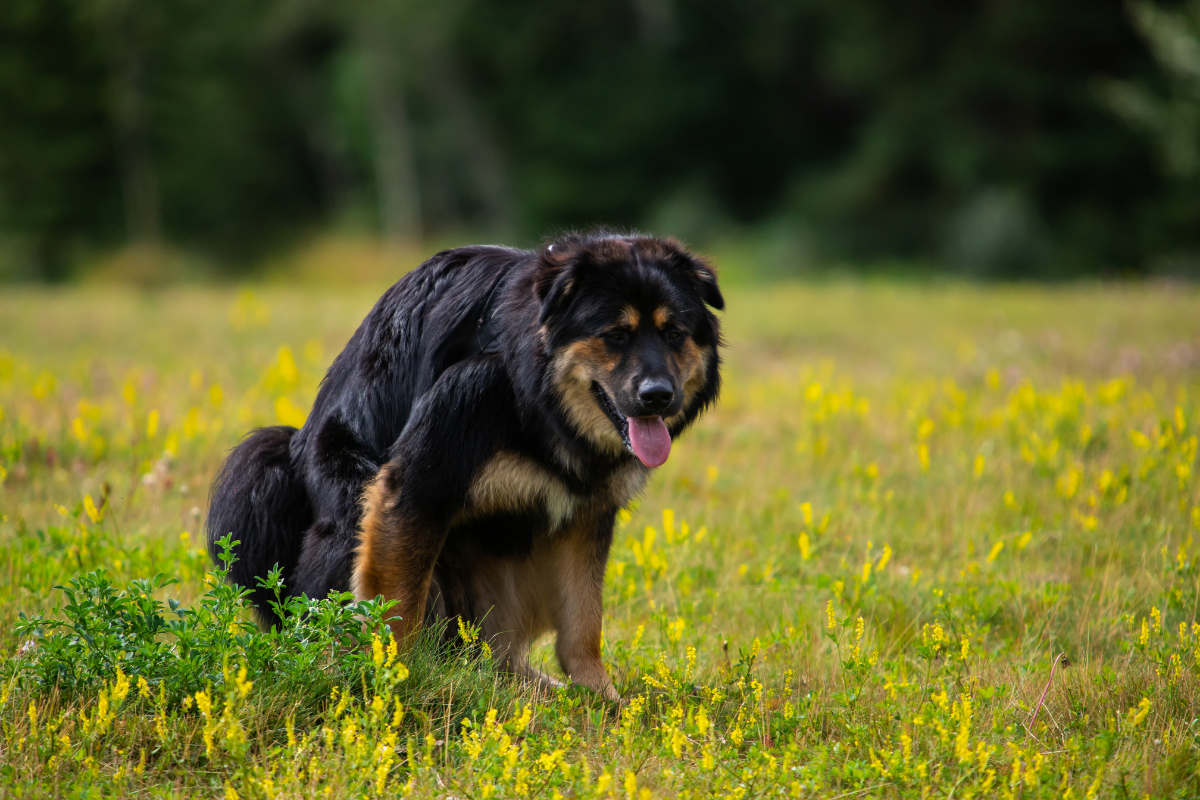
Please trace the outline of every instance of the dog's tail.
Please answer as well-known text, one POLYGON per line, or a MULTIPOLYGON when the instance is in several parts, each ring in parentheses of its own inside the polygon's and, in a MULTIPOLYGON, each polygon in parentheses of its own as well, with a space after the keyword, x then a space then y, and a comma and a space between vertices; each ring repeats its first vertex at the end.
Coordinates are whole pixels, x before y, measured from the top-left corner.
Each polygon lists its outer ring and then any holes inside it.
POLYGON ((299 559, 304 532, 312 523, 311 503, 303 485, 296 477, 288 446, 297 429, 286 426, 261 428, 251 433, 230 453, 213 483, 207 526, 208 549, 215 563, 219 563, 220 550, 218 542, 229 533, 238 544, 233 550, 237 558, 229 574, 230 582, 252 590, 251 598, 258 608, 260 619, 267 625, 278 620, 270 605, 275 593, 260 588, 257 579, 265 576, 277 563, 282 569, 284 581, 289 580, 299 559))

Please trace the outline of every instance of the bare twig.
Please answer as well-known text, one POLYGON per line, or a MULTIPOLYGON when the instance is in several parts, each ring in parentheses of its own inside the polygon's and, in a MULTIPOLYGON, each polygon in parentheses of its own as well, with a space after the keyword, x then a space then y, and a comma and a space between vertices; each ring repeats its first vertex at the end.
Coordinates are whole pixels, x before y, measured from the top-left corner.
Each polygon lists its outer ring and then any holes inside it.
POLYGON ((1025 726, 1030 735, 1034 735, 1033 730, 1036 719, 1045 699, 1049 689, 1052 684, 1056 670, 1061 661, 1064 667, 1069 666, 1070 662, 1065 653, 1060 653, 1053 662, 1049 677, 1047 682, 1036 705, 1029 723, 1025 726))
POLYGON ((842 800, 869 792, 881 788, 892 785, 891 782, 885 782, 872 786, 837 795, 829 799, 831 800, 842 800))

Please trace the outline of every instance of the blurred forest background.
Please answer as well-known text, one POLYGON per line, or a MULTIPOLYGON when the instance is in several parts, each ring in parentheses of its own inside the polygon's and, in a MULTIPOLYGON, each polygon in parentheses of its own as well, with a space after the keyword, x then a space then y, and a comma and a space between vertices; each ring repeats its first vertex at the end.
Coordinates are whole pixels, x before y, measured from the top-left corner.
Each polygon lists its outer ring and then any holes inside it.
POLYGON ((605 224, 679 235, 702 248, 719 240, 747 242, 764 274, 798 274, 832 264, 889 265, 999 278, 1053 278, 1086 275, 1200 275, 1200 3, 1123 3, 1110 0, 690 0, 4 0, 0 5, 0 280, 67 280, 116 263, 132 277, 241 276, 268 269, 272 257, 323 237, 345 236, 416 249, 471 239, 530 244, 558 228, 605 224))

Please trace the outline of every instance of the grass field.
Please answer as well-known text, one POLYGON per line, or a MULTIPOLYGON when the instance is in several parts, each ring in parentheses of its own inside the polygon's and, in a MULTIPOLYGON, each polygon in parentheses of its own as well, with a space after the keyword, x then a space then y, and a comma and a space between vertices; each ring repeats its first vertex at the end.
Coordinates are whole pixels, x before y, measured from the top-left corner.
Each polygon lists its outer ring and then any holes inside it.
MULTIPOLYGON (((727 288, 725 389, 719 406, 680 442, 639 501, 622 516, 606 585, 605 660, 629 704, 619 713, 579 687, 544 693, 495 673, 478 643, 444 653, 427 640, 397 655, 360 620, 380 610, 325 602, 276 633, 257 631, 232 591, 215 579, 200 541, 209 483, 226 450, 254 425, 302 422, 322 374, 382 288, 329 289, 7 290, 0 302, 0 796, 455 797, 1200 797, 1200 466, 1200 290, 1186 285, 995 287, 836 282, 727 288)), ((536 654, 553 673, 552 643, 540 642, 536 654)))

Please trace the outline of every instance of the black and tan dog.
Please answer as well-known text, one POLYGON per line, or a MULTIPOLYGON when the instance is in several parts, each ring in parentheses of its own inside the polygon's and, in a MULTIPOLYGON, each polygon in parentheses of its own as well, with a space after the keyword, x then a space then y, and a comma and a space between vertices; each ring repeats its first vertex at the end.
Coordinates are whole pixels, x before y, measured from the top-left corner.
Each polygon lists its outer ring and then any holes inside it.
MULTIPOLYGON (((379 301, 330 368, 304 428, 275 427, 256 430, 230 454, 215 483, 207 526, 210 545, 229 532, 240 543, 231 579, 248 588, 279 563, 289 594, 322 597, 331 591, 351 589, 357 597, 394 599, 392 631, 402 641, 426 620, 460 616, 480 625, 494 652, 513 672, 548 681, 527 663, 528 646, 540 633, 554 630, 561 667, 575 681, 614 699, 618 696, 601 662, 602 584, 617 512, 641 490, 652 468, 666 462, 673 440, 718 396, 719 323, 708 307, 724 308, 714 270, 672 240, 599 233, 564 237, 535 252, 480 245, 441 252, 394 285, 379 301)), ((264 610, 269 599, 259 588, 253 599, 264 610)))

